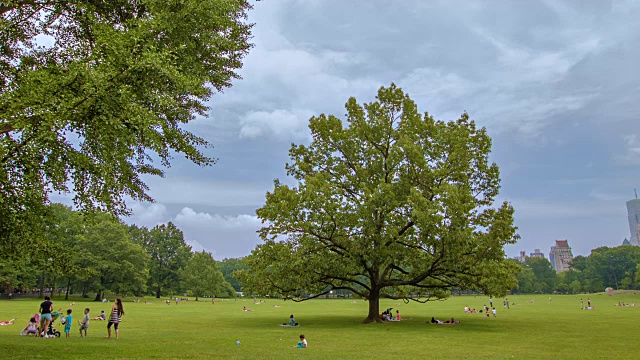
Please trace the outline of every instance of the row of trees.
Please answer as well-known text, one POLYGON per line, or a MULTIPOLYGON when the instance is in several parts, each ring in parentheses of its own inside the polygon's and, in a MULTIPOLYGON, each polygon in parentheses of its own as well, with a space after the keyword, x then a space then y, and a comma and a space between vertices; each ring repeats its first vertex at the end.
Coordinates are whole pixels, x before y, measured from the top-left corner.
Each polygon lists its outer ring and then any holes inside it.
POLYGON ((640 247, 630 246, 620 246, 615 248, 601 247, 593 250, 589 256, 579 256, 574 258, 570 266, 570 270, 557 274, 547 259, 530 257, 524 263, 518 262, 521 268, 517 276, 518 286, 512 290, 517 293, 549 293, 553 292, 566 293, 600 292, 609 287, 616 289, 640 289, 640 247))
MULTIPOLYGON (((127 225, 106 213, 83 214, 60 204, 54 204, 49 207, 50 215, 47 220, 48 249, 44 252, 38 249, 24 257, 3 262, 0 268, 0 282, 8 292, 18 289, 29 291, 34 288, 64 288, 67 295, 75 291, 86 297, 95 293, 95 299, 100 300, 106 292, 138 296, 152 294, 158 297, 169 294, 186 293, 197 297, 205 294, 232 297, 237 290, 224 277, 213 257, 205 251, 194 253, 184 239, 182 232, 172 223, 160 225, 151 229, 127 225)), ((239 268, 238 260, 223 261, 225 270, 230 273, 239 268)))

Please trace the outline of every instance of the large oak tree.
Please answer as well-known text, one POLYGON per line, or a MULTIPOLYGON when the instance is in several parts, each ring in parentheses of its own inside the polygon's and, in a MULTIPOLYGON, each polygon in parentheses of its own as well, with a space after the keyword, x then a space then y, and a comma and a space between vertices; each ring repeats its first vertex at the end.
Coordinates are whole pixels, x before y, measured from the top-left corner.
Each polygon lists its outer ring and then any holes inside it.
POLYGON ((465 112, 457 121, 437 121, 427 113, 420 114, 416 105, 399 87, 380 88, 375 101, 360 106, 353 97, 346 104, 346 120, 323 114, 310 119, 312 142, 308 145, 292 145, 290 152, 291 161, 285 168, 297 182, 293 187, 276 181, 274 190, 267 194, 265 205, 256 212, 265 224, 260 233, 264 241, 245 260, 250 269, 241 274, 247 288, 261 294, 277 294, 299 301, 323 295, 333 290, 347 289, 369 300, 369 312, 364 322, 379 321, 379 298, 425 301, 447 297, 451 287, 481 290, 491 294, 501 294, 515 285, 514 273, 518 267, 505 259, 504 246, 516 242, 517 236, 513 221, 513 209, 507 202, 493 206, 500 187, 498 166, 489 161, 491 141, 484 128, 478 129, 465 112))
POLYGON ((202 148, 209 145, 206 140, 186 130, 183 126, 197 116, 206 116, 206 102, 213 93, 230 86, 250 47, 250 25, 246 21, 246 13, 251 7, 246 0, 69 0, 9 0, 0 2, 0 219, 0 253, 5 257, 17 254, 27 242, 42 236, 41 225, 51 191, 72 192, 79 208, 106 210, 116 215, 128 213, 124 199, 150 200, 142 175, 161 175, 175 153, 179 153, 198 165, 210 165, 215 161, 203 153, 202 148))

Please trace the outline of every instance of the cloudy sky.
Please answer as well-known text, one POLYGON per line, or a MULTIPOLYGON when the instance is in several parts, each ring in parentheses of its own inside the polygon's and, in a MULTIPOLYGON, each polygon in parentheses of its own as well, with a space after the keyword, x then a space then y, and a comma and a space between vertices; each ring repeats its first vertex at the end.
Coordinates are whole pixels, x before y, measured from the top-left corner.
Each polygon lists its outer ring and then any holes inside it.
POLYGON ((328 113, 343 116, 345 100, 354 95, 360 102, 371 100, 379 87, 395 82, 415 99, 421 111, 427 111, 439 119, 452 120, 465 110, 494 137, 493 159, 501 167, 503 188, 499 199, 510 201, 516 209, 516 221, 522 240, 506 249, 510 256, 539 247, 546 254, 556 239, 568 239, 576 254, 587 255, 594 246, 618 246, 629 233, 624 202, 632 198, 634 186, 640 188, 640 60, 640 4, 636 1, 428 1, 267 0, 256 3, 249 20, 254 23, 254 46, 241 71, 243 79, 235 82, 233 87, 212 98, 210 117, 196 120, 189 128, 215 144, 209 154, 219 159, 218 165, 202 169, 177 158, 164 179, 148 180, 156 204, 131 204, 136 215, 125 221, 147 226, 173 220, 184 232, 187 239, 196 249, 205 248, 217 258, 246 256, 259 241, 255 233, 261 222, 254 216, 274 178, 285 179, 284 166, 290 144, 308 141, 307 119, 313 114, 328 113))

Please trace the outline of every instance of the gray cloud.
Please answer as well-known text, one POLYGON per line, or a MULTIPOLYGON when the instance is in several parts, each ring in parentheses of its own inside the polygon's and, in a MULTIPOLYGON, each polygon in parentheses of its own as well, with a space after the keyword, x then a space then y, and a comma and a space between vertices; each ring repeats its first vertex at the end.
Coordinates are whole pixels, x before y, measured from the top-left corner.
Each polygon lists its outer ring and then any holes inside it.
POLYGON ((631 198, 633 187, 639 187, 637 166, 640 158, 638 125, 640 76, 636 66, 640 55, 640 5, 635 1, 546 1, 540 2, 486 1, 408 1, 347 2, 335 0, 284 0, 257 3, 249 19, 255 23, 255 46, 241 71, 243 79, 211 99, 212 114, 189 125, 190 129, 211 141, 216 147, 207 153, 220 159, 213 168, 200 169, 177 158, 165 178, 149 181, 158 204, 136 209, 135 222, 176 221, 192 241, 221 256, 245 256, 258 241, 254 231, 259 225, 253 211, 261 206, 274 178, 285 179, 284 167, 290 143, 308 142, 307 122, 310 116, 326 112, 342 117, 346 100, 353 95, 361 102, 372 100, 378 87, 394 82, 410 93, 421 109, 440 119, 455 119, 465 110, 494 137, 493 159, 501 166, 503 185, 501 197, 514 203, 522 240, 508 251, 548 249, 556 238, 568 238, 577 253, 585 254, 593 247, 619 244, 628 233, 623 200, 631 198))

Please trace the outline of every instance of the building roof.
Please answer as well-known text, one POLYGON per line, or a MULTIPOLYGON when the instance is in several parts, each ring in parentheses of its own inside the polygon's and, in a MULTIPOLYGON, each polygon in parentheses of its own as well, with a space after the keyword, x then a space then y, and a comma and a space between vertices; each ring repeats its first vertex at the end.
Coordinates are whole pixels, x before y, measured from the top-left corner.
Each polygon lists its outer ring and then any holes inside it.
POLYGON ((556 240, 556 247, 569 247, 568 242, 568 240, 556 240))

